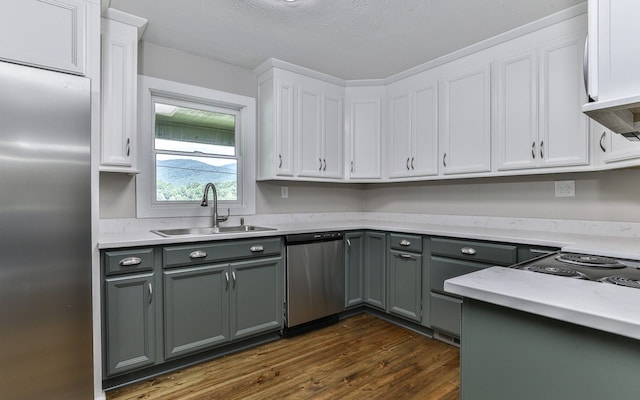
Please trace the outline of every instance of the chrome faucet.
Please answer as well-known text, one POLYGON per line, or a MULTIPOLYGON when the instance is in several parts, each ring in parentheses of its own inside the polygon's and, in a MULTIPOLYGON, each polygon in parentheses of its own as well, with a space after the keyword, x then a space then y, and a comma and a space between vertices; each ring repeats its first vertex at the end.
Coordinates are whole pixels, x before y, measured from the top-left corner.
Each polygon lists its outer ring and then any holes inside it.
POLYGON ((205 187, 203 197, 200 205, 203 207, 208 207, 208 195, 209 189, 212 189, 213 198, 212 217, 212 222, 213 222, 212 226, 215 230, 219 229, 219 222, 224 222, 228 220, 230 210, 228 208, 228 212, 227 216, 220 217, 218 214, 217 203, 218 199, 217 198, 217 191, 215 186, 212 182, 208 182, 205 187))

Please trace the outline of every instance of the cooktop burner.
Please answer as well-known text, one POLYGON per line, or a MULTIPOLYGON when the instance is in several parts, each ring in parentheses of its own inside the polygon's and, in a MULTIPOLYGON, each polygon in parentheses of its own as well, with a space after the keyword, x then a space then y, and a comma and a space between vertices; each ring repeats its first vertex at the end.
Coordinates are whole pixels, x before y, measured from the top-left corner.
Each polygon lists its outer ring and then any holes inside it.
POLYGON ((521 269, 534 272, 549 274, 552 275, 581 279, 589 279, 586 275, 580 272, 570 268, 566 268, 561 266, 543 265, 536 264, 536 265, 525 266, 521 269))
POLYGON ((602 282, 622 286, 640 289, 640 280, 627 277, 623 276, 611 276, 609 277, 602 278, 598 281, 602 282))
POLYGON ((564 253, 557 256, 556 260, 566 263, 571 264, 587 267, 610 268, 625 268, 625 265, 614 259, 606 257, 589 255, 577 254, 564 253))
POLYGON ((640 261, 627 260, 591 255, 558 252, 527 261, 513 267, 523 270, 557 276, 596 282, 602 282, 622 287, 640 288, 640 261))

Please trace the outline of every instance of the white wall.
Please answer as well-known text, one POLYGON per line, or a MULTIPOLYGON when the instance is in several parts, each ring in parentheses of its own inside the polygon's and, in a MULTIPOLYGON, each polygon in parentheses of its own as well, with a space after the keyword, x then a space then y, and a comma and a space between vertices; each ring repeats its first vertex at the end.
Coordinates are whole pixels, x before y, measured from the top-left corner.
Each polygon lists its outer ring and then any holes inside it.
POLYGON ((395 212, 460 215, 540 218, 640 222, 640 169, 628 169, 602 172, 511 177, 507 178, 490 178, 397 184, 378 184, 367 186, 364 190, 364 210, 372 212, 395 212), (554 180, 576 180, 576 197, 556 198, 554 180))

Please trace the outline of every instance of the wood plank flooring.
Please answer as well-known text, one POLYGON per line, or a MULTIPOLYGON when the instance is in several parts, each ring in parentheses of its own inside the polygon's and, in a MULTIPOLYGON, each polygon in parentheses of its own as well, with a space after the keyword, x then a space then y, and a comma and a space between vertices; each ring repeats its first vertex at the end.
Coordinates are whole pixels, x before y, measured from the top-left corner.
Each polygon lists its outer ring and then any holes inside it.
POLYGON ((280 340, 153 379, 107 392, 107 400, 128 400, 137 399, 171 400, 241 399, 245 400, 284 399, 385 399, 455 400, 459 399, 459 348, 428 338, 368 314, 360 314, 326 328, 292 338, 280 340))

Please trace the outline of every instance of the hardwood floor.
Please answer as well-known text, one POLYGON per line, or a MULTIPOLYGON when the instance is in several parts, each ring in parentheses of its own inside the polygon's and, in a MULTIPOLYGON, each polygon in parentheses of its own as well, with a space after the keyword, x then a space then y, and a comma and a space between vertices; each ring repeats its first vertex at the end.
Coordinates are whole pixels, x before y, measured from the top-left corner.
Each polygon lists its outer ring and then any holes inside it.
POLYGON ((368 314, 360 314, 329 327, 292 338, 280 340, 150 380, 107 392, 107 400, 150 399, 164 400, 245 399, 249 400, 278 399, 412 399, 453 400, 459 398, 459 350, 455 347, 428 338, 368 314))

